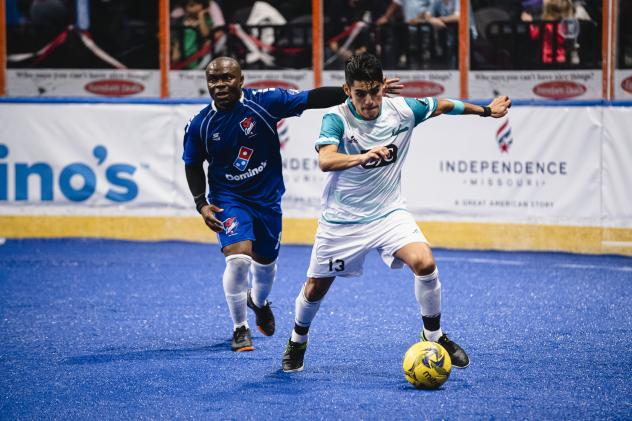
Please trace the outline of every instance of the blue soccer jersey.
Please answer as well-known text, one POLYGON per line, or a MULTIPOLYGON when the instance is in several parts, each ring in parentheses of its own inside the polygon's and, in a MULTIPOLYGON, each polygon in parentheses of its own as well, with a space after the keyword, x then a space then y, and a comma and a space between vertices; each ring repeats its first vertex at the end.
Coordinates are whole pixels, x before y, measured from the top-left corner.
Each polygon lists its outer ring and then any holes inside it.
POLYGON ((212 103, 194 116, 185 129, 183 161, 188 165, 208 161, 209 201, 212 203, 234 199, 247 204, 280 208, 281 198, 285 190, 282 174, 282 165, 279 140, 276 125, 279 120, 287 117, 300 115, 306 108, 308 92, 279 89, 243 89, 242 97, 231 110, 224 112, 217 109, 212 103))

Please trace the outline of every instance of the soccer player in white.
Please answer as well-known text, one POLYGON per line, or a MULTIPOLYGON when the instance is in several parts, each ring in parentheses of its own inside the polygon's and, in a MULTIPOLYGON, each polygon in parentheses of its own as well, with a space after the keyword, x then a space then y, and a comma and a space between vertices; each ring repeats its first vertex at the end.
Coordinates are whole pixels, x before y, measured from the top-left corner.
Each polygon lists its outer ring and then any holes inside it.
POLYGON ((308 330, 324 297, 336 276, 349 277, 361 275, 366 254, 375 248, 389 267, 400 268, 405 264, 413 271, 415 296, 420 307, 423 323, 420 339, 438 342, 448 351, 454 367, 463 368, 469 366, 469 358, 463 349, 444 334, 440 328, 441 305, 441 285, 436 265, 428 242, 405 206, 400 187, 402 165, 408 151, 413 128, 427 119, 443 114, 461 115, 468 114, 498 118, 506 115, 511 102, 507 96, 497 97, 486 107, 448 99, 424 98, 384 98, 383 72, 380 61, 370 53, 350 57, 345 64, 345 92, 350 98, 344 103, 328 110, 323 119, 320 135, 316 143, 321 171, 328 172, 322 196, 322 211, 307 273, 307 280, 295 301, 295 324, 282 361, 282 369, 287 372, 301 371, 307 346, 308 330))

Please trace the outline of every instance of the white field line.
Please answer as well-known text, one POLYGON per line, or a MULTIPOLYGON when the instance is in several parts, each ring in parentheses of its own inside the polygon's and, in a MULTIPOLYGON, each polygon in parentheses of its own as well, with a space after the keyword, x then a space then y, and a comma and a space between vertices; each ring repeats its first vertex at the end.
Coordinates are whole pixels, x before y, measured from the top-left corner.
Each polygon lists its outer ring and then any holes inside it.
POLYGON ((582 264, 557 264, 553 266, 556 267, 570 269, 585 269, 602 270, 615 271, 628 272, 632 272, 632 266, 618 266, 620 267, 614 266, 594 265, 582 264))
POLYGON ((436 260, 439 261, 455 261, 472 263, 487 264, 509 265, 516 266, 521 266, 527 263, 523 261, 513 260, 494 259, 482 258, 469 258, 447 257, 437 257, 436 260))

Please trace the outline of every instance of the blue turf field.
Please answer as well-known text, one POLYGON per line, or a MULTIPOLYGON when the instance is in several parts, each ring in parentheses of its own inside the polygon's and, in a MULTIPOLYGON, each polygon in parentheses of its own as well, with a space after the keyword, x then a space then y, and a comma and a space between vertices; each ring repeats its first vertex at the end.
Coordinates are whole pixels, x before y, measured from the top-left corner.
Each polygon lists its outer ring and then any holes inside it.
POLYGON ((146 243, 91 240, 8 240, 0 249, 0 419, 118 419, 122 418, 267 419, 304 417, 314 419, 632 419, 632 261, 631 257, 435 250, 443 282, 444 327, 469 353, 473 364, 465 370, 454 370, 448 382, 439 391, 418 391, 409 386, 401 372, 401 359, 407 347, 415 342, 421 325, 408 270, 390 271, 371 253, 362 278, 336 280, 312 327, 305 372, 289 374, 279 372, 280 359, 293 322, 293 301, 303 281, 310 248, 286 245, 281 251, 278 279, 271 297, 277 320, 277 334, 269 339, 255 332, 255 352, 238 354, 230 351, 230 323, 221 287, 223 259, 216 246, 176 242, 146 243))

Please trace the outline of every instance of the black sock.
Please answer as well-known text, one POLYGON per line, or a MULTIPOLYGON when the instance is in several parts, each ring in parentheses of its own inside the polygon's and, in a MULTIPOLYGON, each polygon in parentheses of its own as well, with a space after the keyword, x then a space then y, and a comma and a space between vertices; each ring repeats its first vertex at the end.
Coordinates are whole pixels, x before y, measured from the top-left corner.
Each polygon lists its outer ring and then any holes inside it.
POLYGON ((440 329, 440 322, 441 314, 437 314, 439 315, 427 316, 422 316, 423 324, 425 329, 429 331, 436 331, 440 329))
POLYGON ((294 330, 297 334, 302 336, 307 335, 309 330, 309 326, 306 327, 295 324, 294 326, 294 330))

